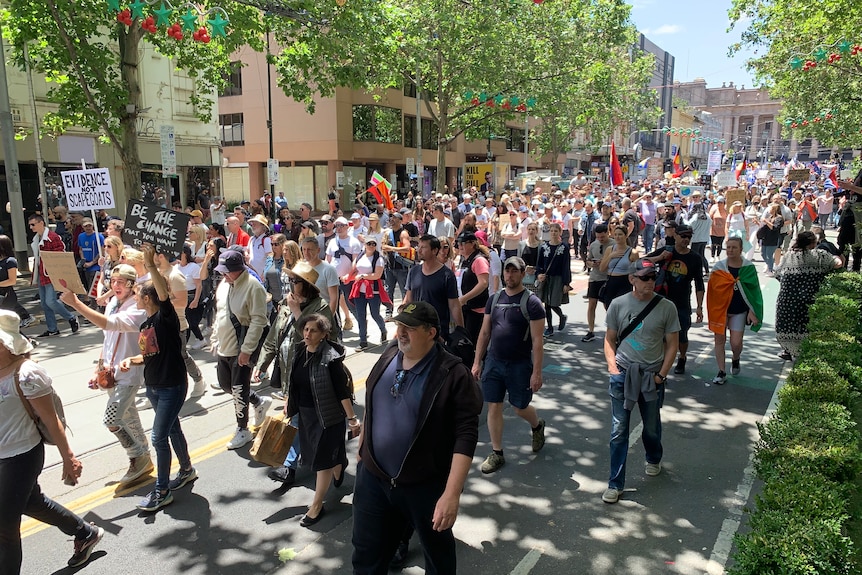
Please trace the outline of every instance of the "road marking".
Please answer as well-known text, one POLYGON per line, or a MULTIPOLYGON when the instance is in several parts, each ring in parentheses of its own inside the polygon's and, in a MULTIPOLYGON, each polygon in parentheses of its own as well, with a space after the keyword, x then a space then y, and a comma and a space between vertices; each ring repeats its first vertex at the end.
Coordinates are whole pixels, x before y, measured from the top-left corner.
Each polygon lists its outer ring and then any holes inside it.
POLYGON ((541 550, 533 548, 526 555, 510 573, 509 575, 525 575, 529 574, 538 561, 542 554, 541 550))
MULTIPOLYGON (((123 497, 135 491, 144 486, 149 485, 155 482, 155 477, 149 475, 146 480, 137 481, 127 487, 107 486, 87 494, 64 505, 67 509, 80 516, 115 499, 123 497)), ((190 459, 197 464, 227 451, 225 445, 233 436, 227 435, 190 452, 190 459)), ((33 535, 51 526, 34 519, 27 519, 21 523, 21 539, 33 535)), ((363 388, 367 378, 363 378, 354 383, 355 391, 363 388)), ((176 473, 179 468, 178 462, 172 465, 171 474, 176 473)))

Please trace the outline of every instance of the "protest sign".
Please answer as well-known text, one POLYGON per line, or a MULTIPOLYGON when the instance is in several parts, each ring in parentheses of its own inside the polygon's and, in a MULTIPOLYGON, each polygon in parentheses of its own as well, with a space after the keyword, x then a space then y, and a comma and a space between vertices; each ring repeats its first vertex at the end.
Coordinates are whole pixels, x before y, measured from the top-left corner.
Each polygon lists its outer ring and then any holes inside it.
POLYGON ((736 202, 741 202, 744 208, 746 201, 746 191, 743 189, 730 189, 725 192, 726 205, 728 208, 736 202))
POLYGON ((107 168, 94 168, 96 169, 73 170, 61 172, 61 179, 66 198, 69 211, 83 211, 115 208, 112 186, 109 172, 107 168))
POLYGON ((723 154, 721 150, 711 150, 708 155, 708 162, 707 171, 709 174, 713 174, 719 171, 721 166, 721 161, 723 154))
POLYGON ((186 237, 190 216, 184 213, 135 200, 129 200, 126 213, 125 226, 122 233, 124 243, 137 247, 145 243, 151 244, 159 251, 166 254, 171 254, 175 259, 180 257, 186 237))
POLYGON ((86 294, 87 292, 81 281, 73 254, 70 252, 64 252, 44 251, 40 250, 39 254, 40 260, 44 264, 45 271, 51 280, 54 289, 58 292, 71 291, 76 294, 86 294))
POLYGON ((787 179, 792 182, 808 182, 810 178, 810 170, 807 168, 803 168, 799 169, 793 169, 789 170, 787 175, 787 179))
POLYGON ((717 173, 714 179, 715 185, 719 187, 724 187, 736 185, 736 177, 734 173, 729 171, 722 171, 717 173))
POLYGON ((663 170, 663 161, 659 158, 649 158, 647 162, 647 177, 650 181, 654 181, 661 180, 663 177, 662 168, 663 170))

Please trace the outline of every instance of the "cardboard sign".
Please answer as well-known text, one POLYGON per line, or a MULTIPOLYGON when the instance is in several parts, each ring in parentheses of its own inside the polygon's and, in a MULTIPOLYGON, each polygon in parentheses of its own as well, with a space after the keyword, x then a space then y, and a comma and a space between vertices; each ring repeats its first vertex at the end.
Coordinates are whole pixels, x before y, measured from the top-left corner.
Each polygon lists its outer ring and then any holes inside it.
POLYGON ((646 177, 651 181, 655 181, 663 179, 663 161, 659 158, 653 158, 649 158, 647 162, 647 172, 646 177))
POLYGON ((115 208, 112 186, 109 172, 107 168, 96 168, 94 169, 65 171, 61 172, 62 183, 66 197, 69 211, 84 211, 115 208))
POLYGON ((71 291, 76 294, 86 294, 87 292, 81 281, 73 254, 70 252, 64 252, 44 251, 40 250, 39 254, 40 260, 43 263, 46 273, 49 277, 55 290, 59 292, 71 291))
POLYGON ((726 205, 728 209, 733 205, 733 203, 738 201, 742 203, 744 208, 746 204, 746 191, 743 189, 730 189, 725 192, 726 205))
POLYGON ((184 213, 135 200, 129 200, 122 237, 124 243, 137 247, 145 243, 151 244, 160 252, 173 255, 174 259, 180 257, 186 237, 190 216, 184 213))
POLYGON ((793 169, 789 170, 787 175, 787 179, 792 182, 808 182, 810 178, 810 170, 807 168, 800 169, 793 169))

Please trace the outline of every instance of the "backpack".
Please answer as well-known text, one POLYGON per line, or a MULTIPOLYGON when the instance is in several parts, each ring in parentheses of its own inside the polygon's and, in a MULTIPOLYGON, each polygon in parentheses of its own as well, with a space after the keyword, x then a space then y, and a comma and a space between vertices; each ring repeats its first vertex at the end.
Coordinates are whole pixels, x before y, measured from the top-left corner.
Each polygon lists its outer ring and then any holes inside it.
MULTIPOLYGON (((527 322, 528 326, 525 334, 523 340, 525 342, 529 341, 530 337, 530 329, 529 325, 531 320, 530 319, 527 306, 531 292, 526 288, 522 293, 520 301, 520 309, 523 316, 527 322)), ((492 312, 497 307, 499 299, 504 290, 500 290, 493 295, 491 308, 492 312)))
POLYGON ((448 352, 461 359, 462 363, 470 370, 475 360, 475 345, 465 328, 460 326, 456 326, 447 338, 440 338, 442 347, 448 352))

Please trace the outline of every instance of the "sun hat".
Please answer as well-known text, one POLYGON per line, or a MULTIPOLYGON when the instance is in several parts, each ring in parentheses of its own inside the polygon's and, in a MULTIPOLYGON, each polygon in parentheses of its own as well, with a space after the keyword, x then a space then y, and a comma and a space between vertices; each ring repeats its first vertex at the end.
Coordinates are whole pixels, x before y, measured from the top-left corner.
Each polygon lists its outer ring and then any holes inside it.
POLYGON ((20 333, 20 317, 14 312, 7 310, 0 310, 0 343, 9 351, 15 355, 22 355, 31 351, 35 348, 30 341, 20 333))

